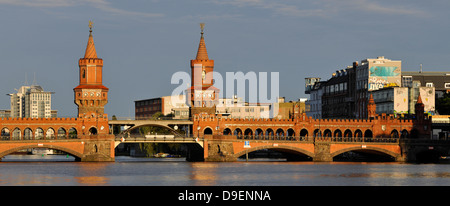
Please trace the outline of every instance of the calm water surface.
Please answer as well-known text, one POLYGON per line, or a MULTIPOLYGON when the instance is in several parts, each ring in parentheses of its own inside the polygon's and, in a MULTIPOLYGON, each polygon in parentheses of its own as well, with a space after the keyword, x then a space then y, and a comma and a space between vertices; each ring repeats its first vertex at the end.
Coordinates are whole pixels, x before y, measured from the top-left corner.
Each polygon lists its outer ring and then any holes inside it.
POLYGON ((378 185, 389 186, 393 185, 436 186, 450 186, 450 164, 417 164, 395 163, 344 163, 284 162, 264 161, 221 163, 199 162, 187 162, 182 159, 162 159, 148 158, 116 157, 116 162, 102 163, 94 163, 72 162, 74 158, 57 155, 40 156, 24 155, 8 155, 0 163, 0 185, 51 186, 49 185, 66 186, 151 186, 216 186, 220 185, 229 186, 262 186, 266 185, 275 186, 355 186, 378 185))

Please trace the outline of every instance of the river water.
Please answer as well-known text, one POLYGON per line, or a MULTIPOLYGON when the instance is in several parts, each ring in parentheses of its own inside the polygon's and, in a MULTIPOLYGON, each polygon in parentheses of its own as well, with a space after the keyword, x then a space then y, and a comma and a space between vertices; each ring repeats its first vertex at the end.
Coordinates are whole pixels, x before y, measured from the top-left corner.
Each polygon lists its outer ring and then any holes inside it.
POLYGON ((0 163, 0 186, 10 185, 39 186, 376 186, 394 186, 398 185, 405 186, 450 186, 450 164, 418 164, 396 163, 366 163, 332 162, 328 163, 306 162, 285 162, 268 159, 247 162, 243 161, 227 163, 221 162, 187 162, 182 158, 140 158, 120 156, 116 157, 116 162, 98 163, 73 162, 73 157, 60 155, 8 155, 0 163))

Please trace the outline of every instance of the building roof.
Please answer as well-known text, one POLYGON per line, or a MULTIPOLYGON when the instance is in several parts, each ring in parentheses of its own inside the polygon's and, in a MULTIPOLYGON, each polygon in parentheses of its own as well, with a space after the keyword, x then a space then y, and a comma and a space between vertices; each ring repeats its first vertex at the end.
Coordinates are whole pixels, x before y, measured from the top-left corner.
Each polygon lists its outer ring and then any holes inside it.
POLYGON ((108 91, 109 89, 106 87, 100 84, 94 85, 90 85, 82 84, 84 85, 79 85, 73 89, 100 89, 108 91))
POLYGON ((205 41, 203 35, 203 31, 202 29, 200 41, 197 54, 196 59, 197 60, 209 60, 208 55, 206 48, 205 41))
POLYGON ((97 55, 92 34, 92 29, 90 29, 90 32, 88 41, 86 49, 84 58, 96 58, 94 59, 98 58, 97 55))
POLYGON ((415 81, 420 81, 423 87, 424 85, 425 87, 426 83, 433 83, 434 88, 435 86, 436 91, 445 91, 449 89, 448 86, 446 88, 446 84, 450 83, 450 72, 414 72, 410 71, 406 72, 402 71, 401 75, 403 77, 407 76, 411 76, 414 82, 415 81))
POLYGON ((428 71, 424 72, 414 71, 402 71, 401 74, 403 76, 449 76, 450 78, 450 73, 449 71, 445 72, 428 71))

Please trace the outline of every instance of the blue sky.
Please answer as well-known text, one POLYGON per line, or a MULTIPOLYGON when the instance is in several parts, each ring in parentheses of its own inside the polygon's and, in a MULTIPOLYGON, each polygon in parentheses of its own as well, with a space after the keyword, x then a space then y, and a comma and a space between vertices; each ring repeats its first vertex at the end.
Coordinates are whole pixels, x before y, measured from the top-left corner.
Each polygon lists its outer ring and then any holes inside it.
POLYGON ((93 35, 98 56, 104 60, 104 85, 110 88, 109 102, 106 106, 106 113, 121 117, 134 116, 134 100, 144 99, 170 95, 177 85, 169 84, 173 73, 180 71, 190 72, 190 60, 195 58, 200 36, 199 22, 205 22, 205 37, 209 58, 215 60, 215 71, 222 73, 229 72, 280 72, 280 95, 291 101, 308 95, 304 95, 304 78, 313 76, 328 79, 334 71, 344 68, 354 61, 381 56, 395 60, 402 60, 402 71, 417 71, 422 63, 424 71, 450 71, 450 66, 447 62, 450 56, 450 12, 450 2, 446 0, 418 1, 408 0, 316 0, 306 1, 282 0, 278 1, 260 0, 194 0, 190 1, 162 0, 33 0, 0 0, 0 69, 2 73, 0 90, 0 109, 9 109, 9 97, 5 94, 12 93, 27 81, 31 85, 35 75, 36 82, 46 90, 55 92, 52 106, 63 117, 76 115, 76 106, 73 102, 73 88, 78 85, 78 59, 83 57, 89 34, 88 21, 94 21, 93 35))

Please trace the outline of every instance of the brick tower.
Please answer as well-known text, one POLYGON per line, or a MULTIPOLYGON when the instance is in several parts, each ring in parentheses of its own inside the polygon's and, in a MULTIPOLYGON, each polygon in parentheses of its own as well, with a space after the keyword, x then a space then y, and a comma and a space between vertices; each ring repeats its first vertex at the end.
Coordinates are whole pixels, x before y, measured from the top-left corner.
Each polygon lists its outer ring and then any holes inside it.
POLYGON ((190 116, 201 114, 214 114, 216 109, 216 105, 218 101, 219 95, 219 89, 213 86, 214 82, 213 77, 214 64, 214 60, 209 60, 206 48, 205 41, 203 35, 203 30, 205 24, 201 23, 201 36, 196 58, 190 62, 191 68, 191 87, 187 91, 187 100, 190 105, 190 116))
POLYGON ((75 103, 78 107, 78 118, 83 118, 85 123, 83 131, 84 134, 108 134, 109 128, 107 120, 107 116, 104 112, 104 106, 108 103, 107 94, 109 89, 102 84, 102 74, 103 60, 97 57, 96 51, 92 34, 92 21, 89 25, 90 29, 90 33, 84 57, 79 59, 79 85, 74 88, 75 98, 75 103))
POLYGON ((418 121, 421 122, 423 119, 424 121, 424 105, 422 101, 422 100, 420 93, 417 99, 417 101, 415 105, 415 114, 418 121))
POLYGON ((368 116, 369 120, 371 118, 375 118, 376 114, 376 105, 374 101, 372 93, 370 93, 370 96, 367 107, 368 116))

